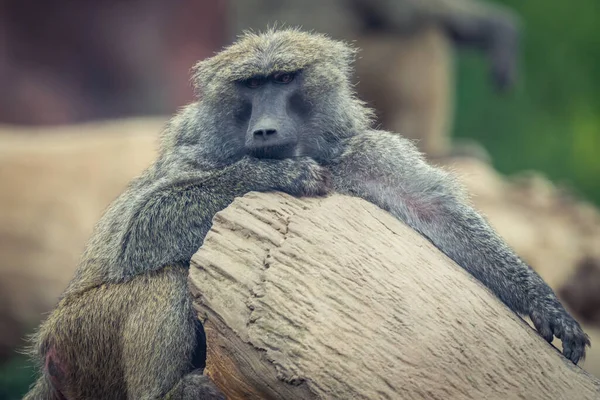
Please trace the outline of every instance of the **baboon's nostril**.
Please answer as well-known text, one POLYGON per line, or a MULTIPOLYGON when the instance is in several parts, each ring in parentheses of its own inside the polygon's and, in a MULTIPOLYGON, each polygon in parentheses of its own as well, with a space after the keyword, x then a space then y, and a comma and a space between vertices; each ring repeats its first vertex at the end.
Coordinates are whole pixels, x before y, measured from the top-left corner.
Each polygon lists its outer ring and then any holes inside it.
POLYGON ((262 137, 263 139, 267 139, 267 138, 276 134, 277 132, 277 130, 273 129, 258 129, 253 132, 253 135, 258 138, 262 137))

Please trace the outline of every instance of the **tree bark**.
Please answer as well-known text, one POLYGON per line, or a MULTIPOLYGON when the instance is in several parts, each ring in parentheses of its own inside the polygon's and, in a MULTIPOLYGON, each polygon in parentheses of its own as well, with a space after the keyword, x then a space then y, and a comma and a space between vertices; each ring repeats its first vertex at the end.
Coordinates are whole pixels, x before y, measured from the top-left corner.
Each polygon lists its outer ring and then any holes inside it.
POLYGON ((249 193, 215 216, 213 227, 191 262, 190 284, 199 316, 205 327, 208 345, 207 372, 230 399, 314 399, 319 398, 364 399, 595 399, 600 398, 600 381, 566 359, 525 322, 503 305, 495 296, 425 239, 386 212, 363 200, 337 195, 315 199, 299 199, 278 193, 249 193))

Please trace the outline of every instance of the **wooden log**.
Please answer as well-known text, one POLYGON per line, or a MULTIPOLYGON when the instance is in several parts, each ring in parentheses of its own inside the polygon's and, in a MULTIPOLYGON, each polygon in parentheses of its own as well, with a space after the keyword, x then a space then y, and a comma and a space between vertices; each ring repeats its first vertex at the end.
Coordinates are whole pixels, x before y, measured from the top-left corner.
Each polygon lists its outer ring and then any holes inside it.
POLYGON ((600 399, 600 381, 566 359, 483 286, 421 236, 382 210, 363 200, 337 195, 325 198, 299 199, 278 193, 249 193, 215 216, 213 227, 191 262, 190 285, 200 317, 205 327, 208 345, 207 372, 230 399, 503 399, 600 399))

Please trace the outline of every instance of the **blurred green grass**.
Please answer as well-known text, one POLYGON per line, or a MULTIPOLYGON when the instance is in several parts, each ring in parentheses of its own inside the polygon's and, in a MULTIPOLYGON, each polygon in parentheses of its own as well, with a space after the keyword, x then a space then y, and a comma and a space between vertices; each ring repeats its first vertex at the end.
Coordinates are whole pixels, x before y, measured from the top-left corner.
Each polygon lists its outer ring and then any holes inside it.
POLYGON ((521 14, 525 28, 521 52, 522 58, 519 83, 508 93, 498 97, 489 83, 486 60, 472 54, 461 54, 458 61, 457 113, 455 117, 454 136, 458 138, 472 138, 481 142, 491 154, 496 168, 508 174, 531 169, 542 171, 554 181, 566 183, 586 198, 600 205, 600 2, 596 0, 577 0, 566 2, 555 0, 500 0, 521 14))
POLYGON ((33 367, 26 357, 21 355, 18 355, 9 360, 6 364, 0 366, 0 400, 17 400, 22 398, 29 386, 34 380, 34 371, 33 367))

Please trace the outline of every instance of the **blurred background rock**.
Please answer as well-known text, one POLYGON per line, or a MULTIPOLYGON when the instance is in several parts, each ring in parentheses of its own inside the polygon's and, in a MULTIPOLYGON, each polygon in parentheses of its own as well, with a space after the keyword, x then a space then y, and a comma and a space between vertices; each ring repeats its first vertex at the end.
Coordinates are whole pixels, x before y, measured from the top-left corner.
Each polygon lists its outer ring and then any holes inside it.
MULTIPOLYGON (((168 115, 194 98, 189 82, 189 67, 229 42, 244 28, 262 29, 276 21, 329 33, 336 38, 355 41, 362 49, 357 65, 358 92, 376 109, 382 127, 419 139, 419 144, 433 161, 446 164, 458 171, 474 196, 474 201, 511 245, 548 281, 591 333, 593 343, 600 339, 600 231, 600 67, 600 3, 596 0, 577 0, 566 3, 558 0, 501 1, 457 0, 179 0, 169 2, 157 0, 60 1, 0 0, 0 287, 0 398, 18 398, 31 381, 32 369, 15 351, 54 303, 70 277, 90 231, 104 208, 154 157, 157 136, 168 115)), ((583 367, 600 376, 600 346, 594 346, 583 367)))

